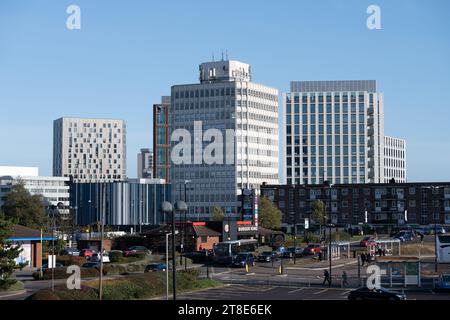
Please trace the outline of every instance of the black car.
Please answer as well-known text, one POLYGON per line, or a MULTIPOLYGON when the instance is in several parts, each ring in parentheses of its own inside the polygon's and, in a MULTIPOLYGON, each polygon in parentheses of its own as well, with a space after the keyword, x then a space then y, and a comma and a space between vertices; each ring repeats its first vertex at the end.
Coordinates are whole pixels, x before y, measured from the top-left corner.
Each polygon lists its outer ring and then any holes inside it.
POLYGON ((245 267, 247 263, 248 266, 254 266, 255 264, 255 258, 253 254, 251 253, 238 253, 234 258, 232 264, 233 267, 245 267))
POLYGON ((258 256, 256 260, 259 262, 269 262, 276 261, 278 260, 278 256, 276 252, 268 251, 264 251, 266 252, 263 252, 259 255, 258 256))
POLYGON ((144 271, 145 273, 150 272, 166 271, 167 267, 166 268, 166 264, 162 263, 151 263, 146 266, 144 271))
POLYGON ((348 296, 348 300, 388 300, 392 301, 399 300, 406 300, 406 294, 399 292, 391 291, 384 288, 376 289, 377 288, 371 289, 367 287, 364 287, 351 291, 348 296))
POLYGON ((283 258, 293 258, 295 254, 296 259, 298 257, 302 257, 304 249, 299 247, 296 247, 295 249, 292 247, 289 248, 283 252, 282 257, 283 258))

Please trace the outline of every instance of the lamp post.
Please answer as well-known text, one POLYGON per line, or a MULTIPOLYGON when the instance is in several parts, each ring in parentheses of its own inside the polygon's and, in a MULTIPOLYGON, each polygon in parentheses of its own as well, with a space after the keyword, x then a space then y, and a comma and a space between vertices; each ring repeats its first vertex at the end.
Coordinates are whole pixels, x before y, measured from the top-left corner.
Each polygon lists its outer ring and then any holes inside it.
POLYGON ((167 233, 165 234, 166 240, 166 276, 166 300, 168 300, 169 288, 169 263, 168 252, 169 248, 168 243, 168 237, 173 233, 167 233))
POLYGON ((105 221, 106 199, 106 183, 102 183, 102 193, 101 220, 101 230, 100 251, 100 268, 99 295, 99 300, 102 300, 103 294, 103 267, 104 245, 104 227, 105 221))
MULTIPOLYGON (((182 249, 183 247, 183 252, 185 264, 185 270, 187 270, 187 259, 185 255, 186 249, 186 244, 187 226, 187 211, 189 210, 185 210, 184 213, 184 223, 183 240, 183 244, 182 249)), ((187 205, 187 184, 191 183, 191 180, 185 180, 184 183, 184 201, 187 205)))
MULTIPOLYGON (((435 260, 434 258, 435 273, 439 272, 438 271, 438 256, 437 237, 437 220, 433 212, 434 228, 434 233, 435 251, 435 260)), ((440 189, 443 187, 441 186, 431 186, 429 187, 422 187, 424 188, 433 190, 440 189)))
MULTIPOLYGON (((172 281, 173 295, 173 299, 175 302, 176 298, 176 268, 175 263, 176 265, 175 254, 175 217, 172 204, 170 202, 164 201, 162 204, 162 210, 165 215, 170 214, 171 214, 172 218, 172 234, 171 232, 172 238, 172 271, 173 277, 172 281)), ((168 259, 168 257, 165 258, 168 259)), ((168 264, 167 267, 168 269, 168 264)))
POLYGON ((330 279, 329 283, 329 287, 331 287, 332 279, 332 239, 331 234, 333 225, 332 224, 332 204, 331 206, 332 199, 331 192, 333 184, 332 185, 329 181, 325 181, 324 183, 327 187, 328 185, 329 193, 329 203, 330 209, 328 222, 329 232, 329 245, 328 249, 329 267, 329 279, 330 279))
POLYGON ((296 263, 296 236, 297 232, 296 227, 296 212, 294 212, 294 220, 293 237, 294 237, 293 242, 293 248, 294 246, 293 253, 293 261, 295 265, 296 263))

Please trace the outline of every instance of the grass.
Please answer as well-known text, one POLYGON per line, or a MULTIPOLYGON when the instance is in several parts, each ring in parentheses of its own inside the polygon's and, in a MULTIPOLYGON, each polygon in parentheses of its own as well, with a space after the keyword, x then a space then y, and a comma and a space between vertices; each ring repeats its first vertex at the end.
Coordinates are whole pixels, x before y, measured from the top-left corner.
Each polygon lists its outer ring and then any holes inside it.
MULTIPOLYGON (((160 272, 130 275, 125 277, 104 281, 103 288, 103 300, 127 300, 146 299, 163 296, 166 291, 165 273, 160 272)), ((98 281, 87 281, 82 284, 81 290, 69 290, 64 286, 57 286, 54 293, 49 289, 41 290, 29 298, 32 300, 98 300, 98 281)), ((222 283, 209 279, 200 279, 197 270, 189 270, 187 271, 181 271, 177 273, 177 292, 185 292, 198 290, 220 286, 222 283)))
POLYGON ((11 292, 24 290, 24 285, 21 281, 17 281, 11 285, 6 289, 1 289, 0 287, 0 292, 11 292))

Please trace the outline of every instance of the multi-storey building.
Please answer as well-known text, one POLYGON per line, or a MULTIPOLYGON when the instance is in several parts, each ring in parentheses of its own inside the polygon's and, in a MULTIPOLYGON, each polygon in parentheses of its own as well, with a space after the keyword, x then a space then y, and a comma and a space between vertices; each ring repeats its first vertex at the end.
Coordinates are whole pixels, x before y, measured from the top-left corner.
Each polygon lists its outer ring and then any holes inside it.
POLYGON ((331 217, 331 223, 342 225, 356 225, 366 222, 366 210, 367 212, 367 223, 373 224, 386 225, 419 224, 424 225, 437 223, 442 224, 450 224, 450 182, 444 183, 433 183, 392 183, 370 184, 304 185, 265 185, 261 187, 262 195, 273 201, 283 213, 283 223, 287 228, 295 223, 301 226, 304 222, 304 218, 310 218, 312 203, 317 200, 323 201, 326 205, 327 215, 331 217), (407 220, 405 222, 405 210, 407 220))
POLYGON ((153 177, 160 179, 165 179, 166 183, 170 181, 170 142, 169 138, 170 118, 170 96, 163 96, 160 104, 153 104, 153 148, 154 154, 153 177))
POLYGON ((0 167, 0 207, 3 206, 6 195, 11 192, 12 188, 15 184, 22 183, 27 191, 32 195, 42 195, 47 211, 54 210, 50 207, 57 207, 60 213, 64 215, 69 213, 69 178, 61 177, 47 177, 38 175, 38 168, 30 167, 0 167))
POLYGON ((385 136, 384 151, 384 172, 385 182, 389 182, 392 178, 397 182, 407 182, 406 173, 406 141, 402 139, 385 136))
POLYGON ((53 176, 73 177, 74 181, 79 182, 104 182, 121 181, 126 179, 126 128, 123 120, 92 119, 72 118, 61 118, 54 121, 53 176))
POLYGON ((174 200, 184 197, 184 188, 188 180, 187 200, 190 210, 190 214, 203 219, 207 218, 215 206, 222 207, 227 216, 240 213, 240 204, 238 199, 243 189, 258 189, 263 182, 278 184, 278 90, 273 88, 251 82, 251 72, 250 65, 237 61, 204 62, 200 66, 200 83, 173 86, 171 92, 171 117, 170 122, 173 141, 171 147, 172 159, 175 151, 174 147, 181 139, 173 136, 177 129, 182 129, 183 134, 192 137, 191 147, 184 156, 192 155, 191 161, 177 163, 171 162, 171 178, 174 200), (215 151, 214 156, 221 159, 210 164, 204 161, 202 154, 210 151, 207 146, 212 142, 224 141, 225 146, 215 151))
POLYGON ((161 210, 161 205, 163 201, 170 201, 170 185, 166 184, 163 179, 137 179, 120 182, 104 183, 73 183, 71 186, 71 205, 74 209, 77 224, 84 226, 94 224, 101 221, 103 212, 105 224, 109 226, 132 226, 135 230, 144 225, 150 225, 154 226, 166 223, 167 218, 161 210))
POLYGON ((153 152, 149 149, 141 149, 141 151, 137 156, 137 175, 139 179, 152 179, 153 177, 153 152))
POLYGON ((286 147, 285 163, 287 184, 318 184, 328 181, 335 183, 377 183, 385 181, 384 158, 384 112, 383 93, 377 92, 376 80, 362 80, 358 81, 291 81, 291 92, 283 95, 283 124, 286 147))

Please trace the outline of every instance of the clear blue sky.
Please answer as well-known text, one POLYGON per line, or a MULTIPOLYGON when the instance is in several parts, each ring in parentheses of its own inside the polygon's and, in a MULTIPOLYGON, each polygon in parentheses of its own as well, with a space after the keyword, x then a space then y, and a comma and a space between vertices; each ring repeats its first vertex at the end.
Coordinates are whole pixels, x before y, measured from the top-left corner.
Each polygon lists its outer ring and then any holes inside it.
POLYGON ((385 93, 385 133, 407 139, 408 149, 408 181, 450 181, 450 18, 450 1, 391 0, 251 1, 228 0, 224 1, 199 0, 193 1, 114 1, 70 0, 40 1, 0 0, 0 165, 39 166, 41 175, 52 175, 52 120, 64 116, 118 118, 126 120, 128 129, 128 176, 136 176, 136 154, 141 147, 152 147, 151 114, 152 103, 159 101, 161 95, 170 94, 170 85, 197 82, 198 63, 210 60, 213 50, 218 58, 222 49, 227 49, 231 57, 252 64, 254 81, 278 88, 282 92, 286 92, 292 80, 377 79, 379 90, 385 93), (369 31, 366 27, 366 9, 371 3, 381 6, 382 30, 369 31), (66 29, 66 9, 71 3, 81 6, 81 30, 70 31, 66 29))

